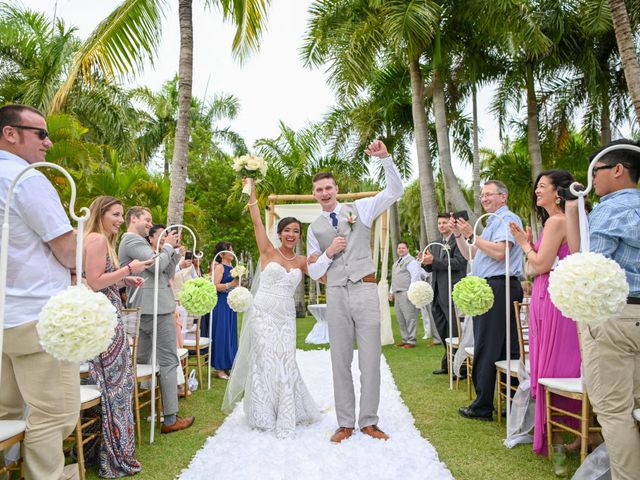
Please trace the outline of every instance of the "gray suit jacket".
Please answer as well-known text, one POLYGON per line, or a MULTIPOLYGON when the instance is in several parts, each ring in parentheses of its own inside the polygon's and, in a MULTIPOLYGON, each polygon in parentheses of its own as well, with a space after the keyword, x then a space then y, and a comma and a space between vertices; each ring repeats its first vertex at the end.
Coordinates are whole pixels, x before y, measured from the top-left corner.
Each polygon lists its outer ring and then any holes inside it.
MULTIPOLYGON (((435 297, 441 305, 448 305, 448 265, 446 252, 442 252, 442 247, 435 245, 430 248, 434 258, 432 265, 422 265, 427 272, 432 272, 432 284, 435 297)), ((451 261, 452 287, 459 281, 466 276, 467 262, 457 246, 456 240, 453 235, 450 235, 448 242, 451 261)))
MULTIPOLYGON (((169 282, 175 273, 175 269, 180 257, 179 251, 175 250, 172 246, 165 244, 161 251, 159 258, 158 314, 174 313, 176 306, 175 299, 169 282)), ((135 234, 125 233, 121 239, 118 252, 120 264, 123 265, 135 259, 146 260, 154 256, 154 251, 145 238, 135 234)), ((133 302, 128 305, 133 308, 141 307, 141 314, 153 315, 154 287, 155 263, 138 275, 144 278, 145 282, 136 296, 133 302)), ((132 296, 134 289, 127 287, 128 299, 132 296)))

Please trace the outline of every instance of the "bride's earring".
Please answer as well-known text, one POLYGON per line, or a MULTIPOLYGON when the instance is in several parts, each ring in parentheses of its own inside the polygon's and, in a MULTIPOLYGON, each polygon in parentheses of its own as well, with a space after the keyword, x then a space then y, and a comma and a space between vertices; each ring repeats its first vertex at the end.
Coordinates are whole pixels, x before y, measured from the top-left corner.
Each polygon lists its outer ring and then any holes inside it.
POLYGON ((561 203, 561 199, 560 197, 556 197, 555 203, 557 204, 555 205, 560 205, 561 203))

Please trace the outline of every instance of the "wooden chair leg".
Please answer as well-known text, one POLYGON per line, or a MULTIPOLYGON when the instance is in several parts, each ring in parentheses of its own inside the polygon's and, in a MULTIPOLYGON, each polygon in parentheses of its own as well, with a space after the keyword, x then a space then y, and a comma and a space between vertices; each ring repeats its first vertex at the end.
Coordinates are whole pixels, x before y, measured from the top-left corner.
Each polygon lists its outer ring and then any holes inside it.
POLYGON ((77 455, 79 476, 80 480, 85 480, 85 470, 84 451, 83 444, 82 421, 82 411, 81 411, 78 418, 76 428, 75 434, 76 442, 76 451, 77 455))
POLYGON ((471 386, 472 368, 471 363, 468 357, 467 357, 465 361, 466 361, 467 371, 467 390, 468 400, 470 401, 472 398, 471 386))
POLYGON ((581 434, 580 461, 581 465, 583 463, 588 453, 589 433, 590 408, 588 399, 585 394, 582 399, 581 420, 581 424, 580 428, 581 434))
POLYGON ((500 370, 497 370, 497 376, 496 374, 497 382, 496 380, 497 396, 496 394, 497 400, 497 421, 500 426, 502 422, 502 387, 501 374, 500 370))
POLYGON ((134 379, 134 419, 136 426, 136 436, 137 444, 141 446, 141 430, 140 417, 139 394, 139 389, 137 379, 134 379))
POLYGON ((547 413, 546 424, 547 436, 548 458, 550 460, 552 460, 552 454, 553 428, 551 423, 552 417, 551 398, 551 394, 548 388, 545 387, 546 413, 547 413))
POLYGON ((200 350, 196 350, 196 359, 198 376, 200 388, 202 388, 203 383, 202 376, 202 371, 201 360, 202 356, 201 355, 200 350))

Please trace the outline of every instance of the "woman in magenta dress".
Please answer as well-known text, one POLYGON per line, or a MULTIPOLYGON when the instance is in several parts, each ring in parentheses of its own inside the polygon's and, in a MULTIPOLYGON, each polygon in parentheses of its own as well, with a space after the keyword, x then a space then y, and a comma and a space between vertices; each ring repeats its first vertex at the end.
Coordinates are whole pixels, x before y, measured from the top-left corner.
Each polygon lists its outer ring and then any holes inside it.
MULTIPOLYGON (((557 262, 570 254, 566 239, 566 219, 564 213, 564 199, 558 195, 558 188, 567 188, 574 180, 569 172, 562 170, 548 170, 539 174, 534 185, 533 201, 537 216, 544 227, 537 241, 533 246, 530 228, 525 232, 512 222, 511 229, 515 240, 522 248, 530 265, 536 271, 529 313, 529 349, 531 393, 536 402, 533 450, 540 455, 547 455, 546 405, 543 387, 537 383, 539 378, 579 378, 581 373, 581 358, 576 323, 561 314, 550 299, 548 289, 549 274, 557 262)), ((580 401, 553 396, 553 404, 568 411, 579 413, 581 406, 580 401)), ((579 421, 565 416, 560 421, 579 429, 579 421)), ((572 451, 577 445, 571 444, 566 447, 572 451)), ((560 439, 554 439, 554 443, 561 443, 560 439)))

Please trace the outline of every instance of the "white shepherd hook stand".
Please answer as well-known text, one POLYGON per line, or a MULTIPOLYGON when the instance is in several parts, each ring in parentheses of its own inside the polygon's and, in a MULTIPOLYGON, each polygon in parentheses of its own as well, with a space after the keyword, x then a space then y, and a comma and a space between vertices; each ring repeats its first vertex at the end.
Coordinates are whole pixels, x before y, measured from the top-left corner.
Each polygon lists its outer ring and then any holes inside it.
MULTIPOLYGON (((159 289, 159 271, 160 259, 158 255, 155 259, 154 272, 154 292, 153 315, 152 352, 152 356, 151 363, 152 367, 151 388, 151 410, 150 443, 154 443, 155 423, 155 404, 156 381, 157 363, 157 327, 158 311, 159 289)), ((175 229, 185 229, 191 234, 193 241, 193 252, 194 257, 199 259, 203 256, 202 252, 196 254, 197 241, 196 236, 192 229, 185 225, 181 224, 175 224, 167 227, 159 237, 156 246, 156 251, 159 251, 162 238, 175 229)))
POLYGON ((588 168, 587 177, 587 187, 583 190, 577 190, 578 187, 583 187, 577 182, 572 183, 569 188, 572 194, 578 197, 578 203, 580 239, 580 252, 588 252, 590 248, 589 240, 588 223, 585 206, 585 198, 589 193, 593 186, 593 170, 596 163, 607 154, 616 150, 630 150, 640 154, 640 147, 634 145, 624 144, 618 144, 606 147, 593 158, 588 168))
POLYGON ((81 285, 82 277, 83 237, 84 223, 90 216, 89 208, 81 207, 82 215, 75 215, 76 187, 75 182, 68 172, 61 166, 48 162, 37 162, 26 167, 13 179, 6 196, 4 207, 4 218, 2 228, 2 239, 0 249, 0 372, 1 370, 4 327, 6 289, 8 262, 9 234, 9 227, 10 207, 13 194, 20 179, 30 170, 42 167, 52 168, 62 173, 68 179, 71 189, 71 195, 69 203, 69 216, 78 223, 78 233, 76 237, 76 273, 77 285, 81 285))
MULTIPOLYGON (((207 389, 210 390, 211 386, 211 362, 213 342, 212 335, 213 313, 215 307, 210 311, 209 326, 209 343, 208 366, 208 374, 207 389)), ((240 265, 238 259, 234 252, 229 250, 222 250, 215 255, 212 261, 212 265, 214 265, 217 257, 225 253, 230 253, 234 258, 236 265, 240 265)), ((214 273, 213 268, 211 271, 211 281, 215 288, 214 273)), ((238 275, 238 284, 241 284, 242 275, 238 275)))
MULTIPOLYGON (((505 344, 506 344, 507 387, 506 404, 506 424, 507 432, 509 432, 510 422, 511 386, 511 329, 510 325, 511 321, 510 276, 510 259, 509 236, 509 224, 501 217, 493 213, 486 213, 479 217, 476 221, 474 225, 472 242, 466 241, 469 248, 469 262, 473 263, 473 247, 475 246, 478 236, 476 233, 481 220, 486 217, 494 217, 501 221, 505 229, 505 286, 506 334, 505 344)), ((500 398, 498 394, 498 402, 500 398)))
MULTIPOLYGON (((448 360, 449 362, 449 389, 453 390, 453 342, 452 327, 453 323, 452 318, 453 318, 452 293, 452 281, 451 264, 450 249, 449 245, 438 242, 431 242, 421 251, 423 257, 427 250, 434 245, 438 245, 447 253, 448 271, 448 302, 449 328, 450 348, 448 348, 449 356, 448 360)), ((458 332, 459 339, 461 336, 461 332, 458 332)), ((435 297, 432 301, 438 301, 435 297)), ((443 342, 446 342, 446 339, 442 339, 443 342)))

